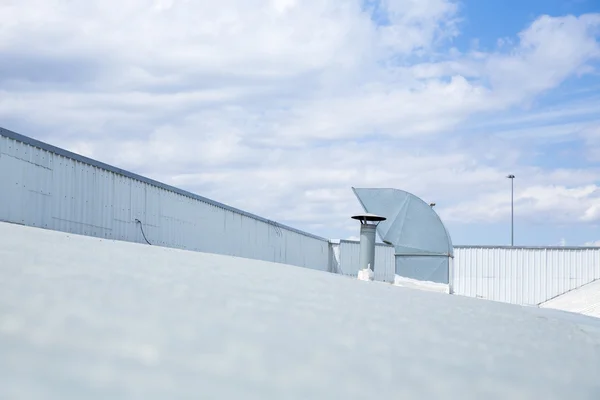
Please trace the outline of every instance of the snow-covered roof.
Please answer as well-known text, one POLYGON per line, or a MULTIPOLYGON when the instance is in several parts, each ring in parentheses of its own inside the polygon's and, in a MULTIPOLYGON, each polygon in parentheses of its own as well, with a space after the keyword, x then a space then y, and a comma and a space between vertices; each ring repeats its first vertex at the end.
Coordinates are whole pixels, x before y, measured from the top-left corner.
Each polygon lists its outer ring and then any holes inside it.
POLYGON ((364 282, 324 272, 252 260, 113 241, 0 223, 0 377, 0 398, 121 399, 135 398, 152 399, 188 398, 203 399, 431 399, 435 398, 490 399, 528 398, 533 399, 600 398, 600 320, 560 311, 525 307, 405 288, 378 282, 364 282))

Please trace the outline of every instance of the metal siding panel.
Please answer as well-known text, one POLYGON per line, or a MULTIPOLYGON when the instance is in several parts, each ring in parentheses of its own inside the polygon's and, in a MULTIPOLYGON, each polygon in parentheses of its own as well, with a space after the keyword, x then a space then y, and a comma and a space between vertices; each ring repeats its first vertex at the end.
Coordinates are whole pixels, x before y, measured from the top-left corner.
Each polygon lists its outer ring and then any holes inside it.
MULTIPOLYGON (((395 274, 395 252, 393 246, 377 244, 375 250, 375 268, 374 279, 379 281, 390 282, 394 282, 395 274)), ((360 241, 355 241, 341 240, 339 246, 339 266, 342 274, 355 277, 358 275, 359 267, 360 245, 360 241)))
POLYGON ((65 216, 69 214, 68 209, 70 201, 70 180, 65 177, 68 169, 67 164, 73 161, 60 157, 56 157, 52 177, 52 215, 51 229, 62 231, 68 231, 65 216))
POLYGON ((454 294, 454 258, 452 257, 448 259, 449 277, 449 294, 454 294))
POLYGON ((134 221, 139 219, 149 241, 156 245, 260 259, 326 271, 330 269, 330 256, 329 241, 267 220, 176 189, 167 190, 168 186, 160 184, 154 185, 147 178, 135 179, 131 173, 126 176, 113 167, 103 168, 101 163, 86 163, 84 157, 68 158, 69 153, 60 149, 53 152, 0 135, 0 184, 4 192, 0 199, 0 219, 74 233, 143 243, 140 225, 134 221))
POLYGON ((4 189, 2 193, 0 219, 28 225, 44 227, 48 225, 49 212, 47 198, 50 194, 50 180, 51 172, 47 158, 39 149, 31 148, 18 142, 3 140, 0 150, 0 183, 4 189))
POLYGON ((360 242, 340 241, 340 268, 343 274, 349 276, 357 276, 359 269, 360 242))
POLYGON ((22 164, 19 160, 5 153, 0 158, 0 181, 3 185, 2 196, 0 196, 1 213, 1 219, 7 221, 18 223, 23 223, 22 213, 24 209, 22 200, 24 189, 22 184, 24 169, 20 164, 22 164))
POLYGON ((393 246, 377 245, 375 251, 375 280, 391 283, 395 282, 395 250, 393 246))
POLYGON ((52 170, 37 164, 29 163, 24 166, 25 176, 23 176, 24 186, 24 203, 23 222, 28 225, 43 227, 47 227, 51 219, 51 210, 50 205, 52 170))
POLYGON ((455 294, 523 305, 537 305, 600 278, 600 248, 536 248, 464 247, 455 248, 453 287, 455 294))

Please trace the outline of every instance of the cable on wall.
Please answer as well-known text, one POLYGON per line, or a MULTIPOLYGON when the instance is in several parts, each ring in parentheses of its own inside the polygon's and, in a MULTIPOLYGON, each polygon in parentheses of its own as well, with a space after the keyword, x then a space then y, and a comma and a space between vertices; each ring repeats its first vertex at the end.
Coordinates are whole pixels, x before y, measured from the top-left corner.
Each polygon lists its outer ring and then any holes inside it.
POLYGON ((138 223, 139 223, 141 232, 144 239, 148 245, 152 245, 151 244, 146 237, 145 232, 144 234, 143 226, 142 222, 138 219, 135 219, 135 222, 138 223))

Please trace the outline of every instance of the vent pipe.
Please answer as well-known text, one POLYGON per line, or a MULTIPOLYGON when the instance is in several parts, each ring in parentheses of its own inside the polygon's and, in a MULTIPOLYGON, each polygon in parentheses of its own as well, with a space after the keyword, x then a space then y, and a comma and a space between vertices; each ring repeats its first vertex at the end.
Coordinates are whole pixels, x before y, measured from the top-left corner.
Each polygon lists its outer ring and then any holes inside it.
POLYGON ((375 254, 376 232, 376 228, 378 224, 387 219, 384 217, 367 213, 368 214, 355 215, 350 218, 360 221, 361 225, 360 232, 360 245, 359 266, 359 270, 365 270, 369 269, 374 272, 375 270, 375 254))

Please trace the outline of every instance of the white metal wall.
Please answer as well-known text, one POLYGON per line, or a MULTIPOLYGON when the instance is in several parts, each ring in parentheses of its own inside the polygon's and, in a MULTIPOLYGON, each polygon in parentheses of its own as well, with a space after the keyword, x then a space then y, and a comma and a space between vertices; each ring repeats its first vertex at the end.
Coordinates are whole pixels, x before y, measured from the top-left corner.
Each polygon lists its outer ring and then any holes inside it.
POLYGON ((455 294, 525 305, 536 305, 600 278, 600 248, 577 248, 555 247, 546 248, 494 247, 473 247, 461 246, 454 248, 453 277, 452 289, 455 294))
MULTIPOLYGON (((339 245, 335 244, 334 253, 336 255, 337 265, 334 271, 344 275, 357 277, 359 269, 360 241, 341 240, 339 245)), ((374 280, 393 283, 395 276, 395 264, 394 247, 389 245, 378 243, 375 249, 375 257, 374 280)))
POLYGON ((156 245, 258 259, 323 270, 329 270, 330 252, 328 240, 282 226, 272 222, 240 212, 236 212, 227 206, 206 202, 135 179, 131 177, 59 154, 62 150, 55 152, 30 145, 3 135, 0 128, 0 220, 27 225, 98 237, 144 243, 141 225, 149 242, 156 245))

